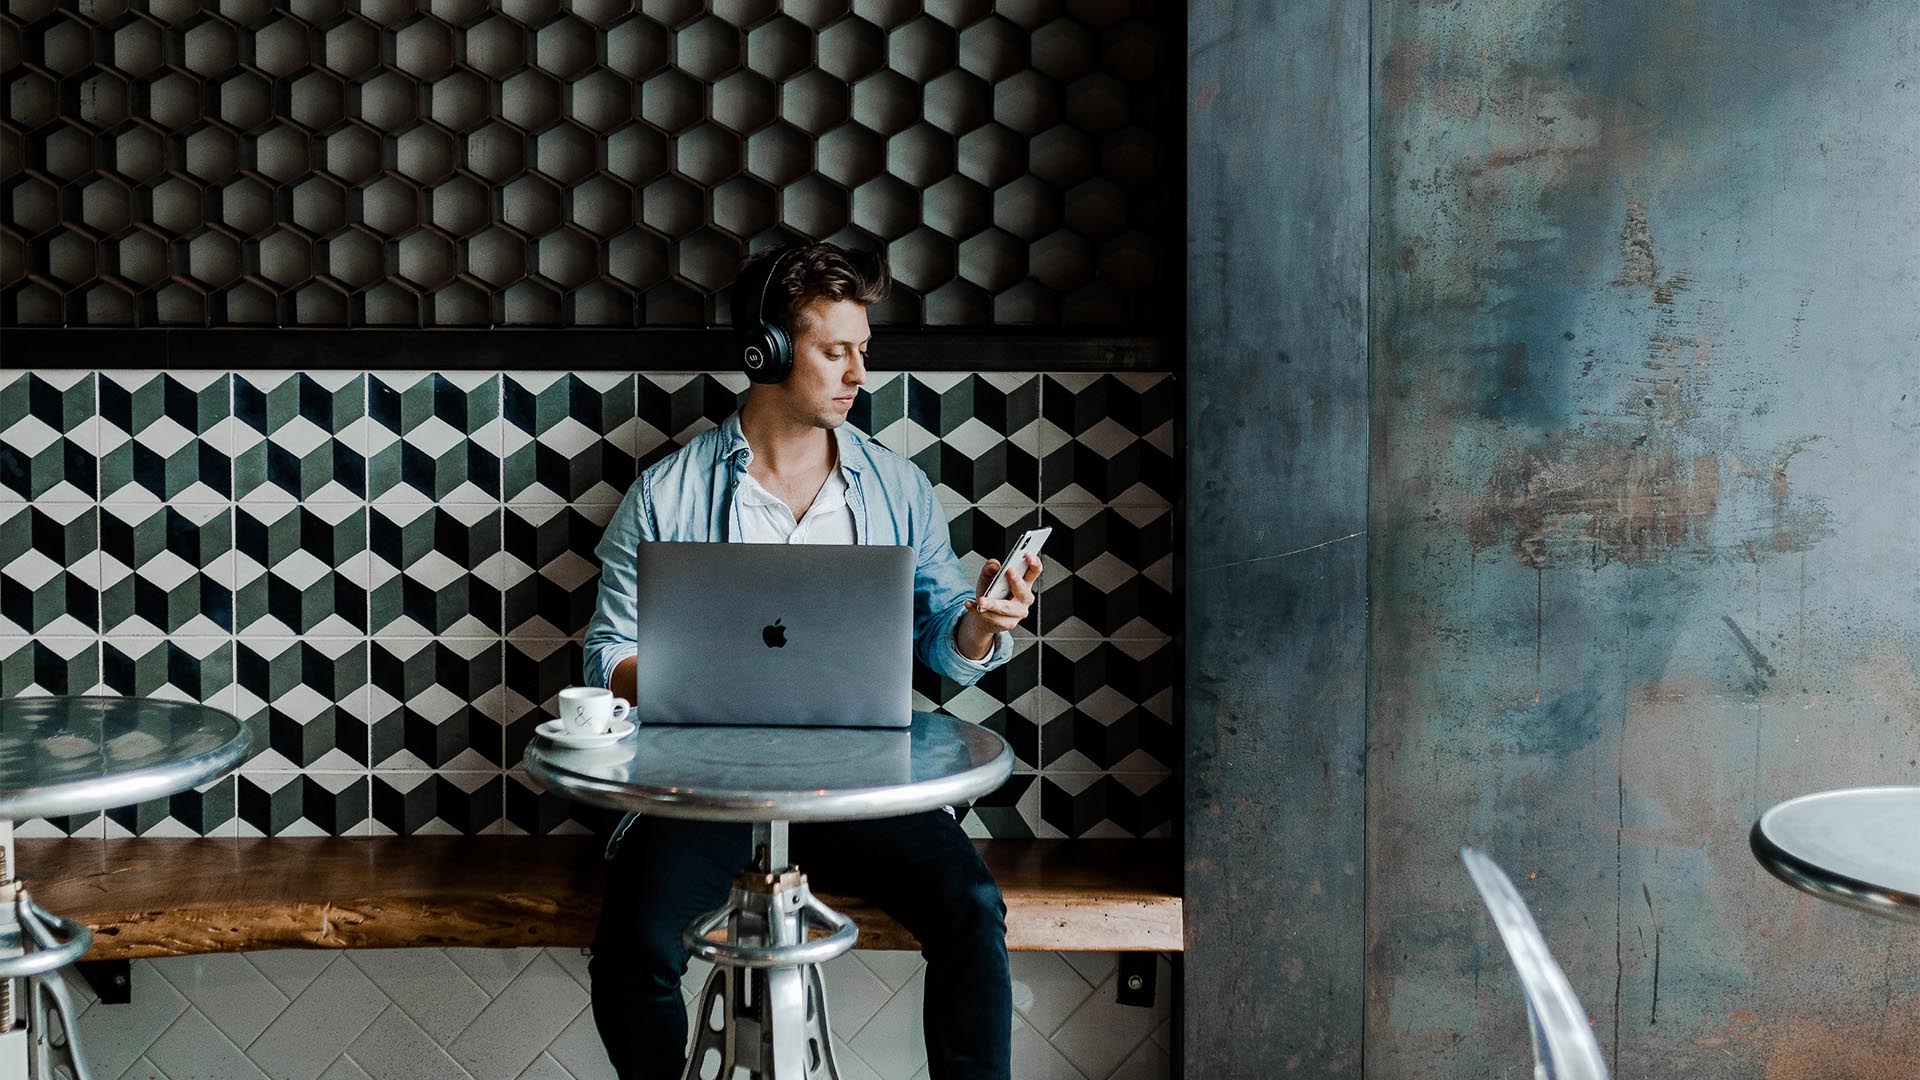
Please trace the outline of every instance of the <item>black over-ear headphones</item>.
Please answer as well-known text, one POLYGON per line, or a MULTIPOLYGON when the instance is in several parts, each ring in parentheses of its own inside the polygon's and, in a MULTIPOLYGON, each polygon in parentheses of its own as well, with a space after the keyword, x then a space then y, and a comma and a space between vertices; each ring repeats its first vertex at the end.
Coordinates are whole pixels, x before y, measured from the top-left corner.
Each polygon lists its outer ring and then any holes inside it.
POLYGON ((752 382, 779 383, 788 377, 794 364, 793 344, 784 311, 768 316, 767 303, 784 262, 803 249, 793 245, 747 266, 731 288, 730 303, 736 344, 743 369, 752 382))

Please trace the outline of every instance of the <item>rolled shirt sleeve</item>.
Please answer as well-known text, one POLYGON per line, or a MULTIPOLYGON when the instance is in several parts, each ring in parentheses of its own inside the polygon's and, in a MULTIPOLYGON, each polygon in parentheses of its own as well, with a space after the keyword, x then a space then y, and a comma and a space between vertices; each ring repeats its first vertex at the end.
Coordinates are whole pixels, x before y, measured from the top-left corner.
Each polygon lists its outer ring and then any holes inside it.
POLYGON ((655 536, 644 476, 632 485, 614 514, 595 552, 601 566, 596 605, 584 637, 583 677, 587 686, 609 687, 614 669, 624 660, 637 654, 637 548, 640 543, 651 541, 655 536))
POLYGON ((987 672, 1006 663, 1013 654, 1014 644, 1011 632, 999 632, 987 657, 977 662, 960 653, 956 639, 957 626, 965 613, 965 601, 975 594, 953 549, 946 517, 936 502, 930 483, 921 474, 918 495, 920 519, 925 522, 916 544, 915 617, 916 655, 928 669, 963 686, 974 684, 987 672))

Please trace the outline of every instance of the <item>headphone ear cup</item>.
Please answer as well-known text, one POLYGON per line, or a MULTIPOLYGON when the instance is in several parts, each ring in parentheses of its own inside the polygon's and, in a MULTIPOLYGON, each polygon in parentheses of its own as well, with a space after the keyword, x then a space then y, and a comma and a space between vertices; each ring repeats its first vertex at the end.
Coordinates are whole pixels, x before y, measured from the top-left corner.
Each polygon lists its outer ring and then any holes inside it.
POLYGON ((777 327, 762 325, 757 333, 749 333, 742 336, 741 359, 743 369, 751 381, 761 383, 777 383, 785 379, 790 362, 785 359, 785 350, 777 327))
POLYGON ((785 327, 778 324, 769 323, 766 327, 766 336, 770 346, 769 382, 783 382, 791 373, 794 363, 793 345, 785 327))

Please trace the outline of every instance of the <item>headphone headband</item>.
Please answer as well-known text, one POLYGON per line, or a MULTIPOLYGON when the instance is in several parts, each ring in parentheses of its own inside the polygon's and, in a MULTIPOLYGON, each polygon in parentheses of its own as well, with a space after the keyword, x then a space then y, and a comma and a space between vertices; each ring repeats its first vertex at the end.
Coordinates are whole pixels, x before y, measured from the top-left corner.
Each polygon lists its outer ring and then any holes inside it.
MULTIPOLYGON (((766 303, 772 289, 772 285, 779 275, 781 266, 788 258, 798 253, 801 249, 794 246, 790 246, 777 252, 771 259, 766 273, 761 280, 760 294, 755 309, 756 319, 762 322, 768 322, 766 315, 766 303)), ((784 328, 786 321, 784 317, 775 321, 784 328)))

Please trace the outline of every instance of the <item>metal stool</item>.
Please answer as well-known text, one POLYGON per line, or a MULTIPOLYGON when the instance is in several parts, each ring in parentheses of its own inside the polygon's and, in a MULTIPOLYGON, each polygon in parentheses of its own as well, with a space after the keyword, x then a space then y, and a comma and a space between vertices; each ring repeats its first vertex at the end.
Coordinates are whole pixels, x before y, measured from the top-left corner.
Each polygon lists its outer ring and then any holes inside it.
POLYGON ((60 971, 90 950, 93 937, 88 927, 45 911, 33 899, 17 876, 13 830, 15 820, 76 814, 139 803, 184 791, 229 772, 250 753, 251 739, 235 717, 210 707, 152 699, 94 697, 0 698, 0 1080, 91 1079, 79 1045, 76 1006, 60 971))
POLYGON ((91 1075, 79 1050, 78 1010, 59 970, 79 959, 92 947, 92 933, 86 926, 47 912, 33 901, 24 885, 13 877, 13 822, 0 819, 0 1076, 55 1077, 60 1069, 77 1080, 90 1080, 91 1075), (25 985, 24 1011, 14 987, 25 985), (57 1015, 60 1031, 54 1032, 49 1021, 57 1015))
POLYGON ((691 954, 716 965, 702 992, 697 1026, 684 1078, 698 1080, 706 1064, 717 1057, 719 1080, 730 1080, 740 1067, 756 1080, 773 1077, 839 1077, 832 1051, 825 992, 819 965, 848 952, 858 939, 857 926, 812 896, 804 873, 787 863, 787 822, 754 825, 754 860, 737 877, 727 905, 693 922, 681 936, 691 954), (830 931, 824 938, 809 940, 810 923, 830 931), (710 936, 724 925, 728 940, 718 942, 710 936))

